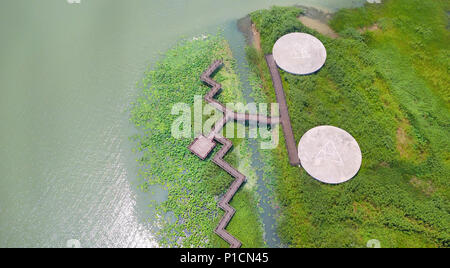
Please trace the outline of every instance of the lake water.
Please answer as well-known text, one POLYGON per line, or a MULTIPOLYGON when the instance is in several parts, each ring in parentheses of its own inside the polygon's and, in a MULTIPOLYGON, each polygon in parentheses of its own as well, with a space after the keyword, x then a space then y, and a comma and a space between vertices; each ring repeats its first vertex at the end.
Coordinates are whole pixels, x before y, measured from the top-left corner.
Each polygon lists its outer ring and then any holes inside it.
POLYGON ((289 5, 298 4, 317 7, 333 11, 339 8, 360 5, 365 0, 222 0, 80 0, 80 4, 68 4, 77 1, 53 0, 32 1, 26 0, 1 0, 0 5, 0 214, 0 247, 65 247, 69 240, 75 239, 84 247, 153 247, 158 245, 153 236, 153 227, 149 219, 151 212, 147 207, 151 200, 164 200, 166 192, 157 189, 153 195, 138 191, 136 156, 132 151, 133 143, 127 139, 135 130, 129 122, 128 107, 138 93, 135 83, 140 81, 146 68, 157 60, 159 55, 183 37, 191 37, 206 33, 216 33, 220 27, 229 40, 241 66, 244 64, 244 38, 237 28, 236 20, 255 10, 276 5, 289 5))

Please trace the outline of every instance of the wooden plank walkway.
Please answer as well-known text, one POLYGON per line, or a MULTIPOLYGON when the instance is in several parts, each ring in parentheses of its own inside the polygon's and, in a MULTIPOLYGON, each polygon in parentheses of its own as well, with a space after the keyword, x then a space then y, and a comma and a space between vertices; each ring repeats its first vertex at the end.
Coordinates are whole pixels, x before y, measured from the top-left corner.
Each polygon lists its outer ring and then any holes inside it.
POLYGON ((280 111, 280 119, 284 134, 285 141, 290 163, 293 166, 300 166, 300 161, 298 155, 298 151, 297 146, 293 132, 290 118, 287 105, 285 94, 282 83, 278 68, 274 60, 273 55, 270 54, 265 56, 267 64, 269 68, 272 77, 273 85, 275 90, 277 102, 278 102, 280 111))
MULTIPOLYGON (((223 63, 220 59, 211 64, 207 70, 201 75, 200 79, 212 88, 205 96, 204 100, 209 103, 214 107, 224 113, 223 118, 216 123, 207 137, 206 137, 212 143, 214 139, 223 146, 213 158, 213 162, 235 178, 235 179, 225 194, 217 205, 226 212, 215 229, 216 234, 229 243, 231 248, 239 248, 242 244, 240 241, 226 231, 226 228, 235 213, 235 209, 228 204, 241 186, 246 181, 246 177, 223 159, 224 157, 233 146, 231 141, 219 134, 220 130, 230 121, 234 120, 239 122, 254 121, 263 124, 276 124, 280 122, 280 117, 273 118, 258 114, 238 113, 228 110, 224 105, 214 99, 215 96, 222 86, 210 77, 223 63)), ((199 152, 205 144, 195 144, 200 138, 196 138, 192 144, 188 147, 190 151, 203 159, 207 158, 199 152)), ((201 137, 203 141, 205 137, 201 137)))

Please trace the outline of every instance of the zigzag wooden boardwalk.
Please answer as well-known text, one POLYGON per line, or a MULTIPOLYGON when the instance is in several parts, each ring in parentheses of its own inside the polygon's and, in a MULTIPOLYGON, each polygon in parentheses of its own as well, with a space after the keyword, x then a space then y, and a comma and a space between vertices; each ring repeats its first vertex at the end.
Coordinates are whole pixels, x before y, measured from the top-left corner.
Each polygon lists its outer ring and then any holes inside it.
POLYGON ((225 213, 214 232, 229 243, 231 248, 238 248, 242 245, 240 241, 234 237, 225 230, 231 219, 235 213, 235 209, 228 204, 241 186, 246 180, 245 176, 229 164, 223 158, 232 147, 232 142, 219 134, 220 130, 230 121, 234 120, 239 122, 252 121, 269 125, 279 123, 280 119, 257 114, 241 114, 229 110, 222 104, 214 99, 215 96, 222 86, 210 77, 223 63, 221 60, 217 60, 201 75, 200 80, 212 87, 211 90, 205 95, 204 100, 209 103, 214 107, 224 113, 223 118, 217 122, 207 137, 201 136, 197 137, 188 148, 193 153, 200 157, 201 159, 205 159, 215 146, 215 141, 223 145, 219 151, 213 158, 213 162, 235 178, 228 190, 218 204, 218 205, 225 213))

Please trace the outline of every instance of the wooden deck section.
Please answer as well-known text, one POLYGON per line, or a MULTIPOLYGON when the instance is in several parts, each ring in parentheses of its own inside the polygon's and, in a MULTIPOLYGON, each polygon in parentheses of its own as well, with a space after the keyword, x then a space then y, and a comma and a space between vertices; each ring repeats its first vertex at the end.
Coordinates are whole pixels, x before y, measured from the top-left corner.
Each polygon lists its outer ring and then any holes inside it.
POLYGON ((218 205, 225 213, 214 232, 229 243, 231 248, 238 248, 242 245, 240 241, 234 237, 225 230, 231 219, 235 213, 235 209, 228 204, 241 186, 246 181, 246 177, 236 169, 226 162, 223 158, 232 147, 232 142, 224 137, 219 133, 228 122, 233 121, 243 122, 252 121, 264 124, 275 124, 280 122, 280 118, 274 118, 256 114, 243 114, 228 110, 224 105, 214 99, 215 96, 222 86, 210 77, 223 63, 221 60, 217 60, 201 75, 200 79, 212 88, 205 96, 204 100, 220 111, 224 114, 223 118, 216 123, 207 137, 200 135, 189 145, 188 149, 203 160, 208 156, 204 154, 209 154, 215 146, 215 140, 223 146, 213 158, 213 162, 235 178, 228 190, 219 202, 218 205))
POLYGON ((281 79, 278 68, 274 60, 273 55, 270 54, 265 56, 267 64, 269 68, 272 77, 273 85, 275 90, 277 101, 279 105, 280 115, 280 119, 284 134, 286 146, 289 158, 290 164, 293 166, 300 166, 300 161, 298 155, 298 151, 293 132, 292 128, 285 95, 281 79))

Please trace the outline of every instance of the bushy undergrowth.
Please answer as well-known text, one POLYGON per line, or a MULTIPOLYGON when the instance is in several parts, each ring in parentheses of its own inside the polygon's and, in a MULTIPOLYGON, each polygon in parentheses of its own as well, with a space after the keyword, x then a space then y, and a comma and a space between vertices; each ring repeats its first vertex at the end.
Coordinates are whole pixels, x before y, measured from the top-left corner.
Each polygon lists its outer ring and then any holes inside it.
POLYGON ((296 17, 301 11, 296 8, 274 8, 250 14, 260 34, 263 53, 249 47, 246 53, 253 71, 258 77, 261 88, 268 101, 274 101, 273 89, 263 54, 269 53, 275 41, 284 34, 296 31, 308 32, 319 38, 325 45, 328 55, 326 64, 318 73, 308 76, 296 76, 282 72, 282 77, 285 89, 294 132, 297 142, 309 128, 321 125, 334 125, 346 130, 356 138, 363 153, 363 165, 358 175, 352 181, 336 186, 324 185, 314 180, 301 169, 290 166, 282 139, 277 150, 273 152, 274 163, 268 167, 276 177, 275 190, 277 200, 281 206, 278 229, 283 242, 295 247, 364 247, 368 239, 379 239, 383 247, 448 247, 450 242, 450 187, 450 156, 449 73, 449 36, 446 13, 449 9, 448 1, 420 0, 385 1, 383 5, 367 5, 363 8, 339 11, 331 22, 331 26, 340 33, 340 38, 332 39, 305 27, 296 17))
MULTIPOLYGON (((141 167, 140 176, 143 180, 142 189, 147 189, 152 185, 164 185, 168 191, 168 200, 155 206, 161 228, 158 237, 162 246, 175 247, 207 247, 228 246, 212 232, 223 213, 217 207, 218 198, 226 191, 233 179, 230 175, 214 164, 209 159, 202 161, 187 150, 187 147, 193 139, 175 139, 171 134, 171 125, 179 115, 171 115, 172 106, 176 103, 185 103, 192 107, 195 95, 203 95, 210 89, 199 80, 200 74, 216 59, 224 59, 225 66, 215 75, 215 79, 224 86, 220 98, 224 103, 242 101, 242 92, 239 78, 234 70, 235 64, 226 40, 219 36, 211 36, 205 39, 198 39, 182 41, 178 45, 166 52, 162 59, 146 74, 140 86, 142 93, 135 103, 131 112, 131 120, 141 132, 134 137, 137 144, 137 151, 141 156, 138 160, 141 167), (166 221, 166 215, 169 211, 173 213, 175 221, 166 221)), ((263 247, 262 230, 253 190, 243 189, 237 193, 231 204, 239 208, 228 230, 243 242, 244 246, 263 247)), ((236 142, 235 152, 227 156, 227 160, 236 166, 250 160, 247 144, 236 142), (237 150, 244 153, 237 154, 237 150)))

